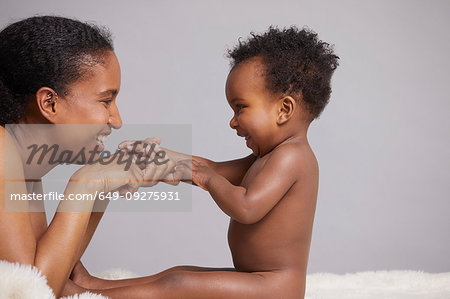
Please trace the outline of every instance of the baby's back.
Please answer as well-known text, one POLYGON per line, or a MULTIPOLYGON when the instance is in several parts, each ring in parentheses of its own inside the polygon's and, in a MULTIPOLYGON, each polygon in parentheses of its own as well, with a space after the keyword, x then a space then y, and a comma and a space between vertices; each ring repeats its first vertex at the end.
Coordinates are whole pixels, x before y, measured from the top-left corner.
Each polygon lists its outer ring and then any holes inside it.
POLYGON ((276 159, 281 156, 290 155, 291 165, 287 168, 280 163, 280 168, 270 174, 276 182, 281 171, 285 177, 295 178, 294 183, 271 210, 258 222, 251 224, 241 224, 231 218, 228 235, 228 239, 236 271, 252 272, 286 270, 291 270, 306 273, 313 222, 316 204, 318 181, 318 165, 313 153, 306 141, 298 141, 280 145, 263 157, 255 161, 246 174, 241 185, 247 187, 270 159, 276 159))

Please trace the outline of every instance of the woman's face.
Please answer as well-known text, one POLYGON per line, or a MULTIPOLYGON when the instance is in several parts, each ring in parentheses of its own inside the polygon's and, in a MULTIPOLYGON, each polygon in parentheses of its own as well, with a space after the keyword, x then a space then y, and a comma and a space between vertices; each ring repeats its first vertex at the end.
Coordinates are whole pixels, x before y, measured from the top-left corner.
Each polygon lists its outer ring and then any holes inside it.
POLYGON ((113 51, 108 51, 103 58, 105 63, 97 64, 89 69, 86 77, 74 83, 69 86, 67 95, 58 95, 57 104, 58 111, 57 124, 70 124, 70 126, 65 126, 70 134, 66 132, 65 137, 70 136, 71 140, 76 144, 85 146, 89 149, 93 149, 97 146, 98 151, 104 151, 103 143, 107 135, 111 134, 111 128, 119 129, 122 125, 122 121, 116 103, 116 98, 120 89, 121 77, 120 66, 116 56, 113 51))

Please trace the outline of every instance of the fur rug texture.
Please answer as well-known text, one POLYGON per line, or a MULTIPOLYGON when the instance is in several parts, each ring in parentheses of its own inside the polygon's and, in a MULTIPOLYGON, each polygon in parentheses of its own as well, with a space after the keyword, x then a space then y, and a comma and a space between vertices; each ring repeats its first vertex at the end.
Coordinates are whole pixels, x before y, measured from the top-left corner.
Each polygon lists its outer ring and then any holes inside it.
POLYGON ((450 272, 442 273, 427 273, 419 271, 413 271, 398 270, 394 271, 377 271, 352 273, 341 275, 326 273, 318 273, 307 275, 306 294, 305 299, 450 299, 450 272))
MULTIPOLYGON (((306 299, 434 299, 450 299, 450 272, 444 273, 428 273, 417 271, 402 271, 386 271, 362 272, 340 275, 328 273, 318 273, 307 275, 306 299)), ((38 269, 29 265, 23 265, 0 261, 0 299, 56 299, 45 278, 38 269)), ((120 279, 138 277, 135 273, 121 269, 113 269, 100 273, 94 275, 106 279, 120 279)), ((82 294, 63 298, 66 299, 106 299, 107 297, 87 292, 82 294)))

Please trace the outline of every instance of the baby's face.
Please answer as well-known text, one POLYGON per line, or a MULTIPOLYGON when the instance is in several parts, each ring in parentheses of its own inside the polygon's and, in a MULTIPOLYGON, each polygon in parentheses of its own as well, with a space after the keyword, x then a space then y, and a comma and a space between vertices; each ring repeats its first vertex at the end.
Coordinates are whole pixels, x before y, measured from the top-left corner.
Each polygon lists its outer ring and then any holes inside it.
POLYGON ((240 63, 232 70, 228 76, 226 84, 226 96, 229 104, 234 111, 234 115, 230 122, 231 128, 236 130, 238 135, 245 138, 247 146, 252 150, 254 155, 261 157, 273 149, 276 145, 277 121, 278 111, 277 98, 267 89, 264 74, 264 66, 261 57, 254 57, 240 63))

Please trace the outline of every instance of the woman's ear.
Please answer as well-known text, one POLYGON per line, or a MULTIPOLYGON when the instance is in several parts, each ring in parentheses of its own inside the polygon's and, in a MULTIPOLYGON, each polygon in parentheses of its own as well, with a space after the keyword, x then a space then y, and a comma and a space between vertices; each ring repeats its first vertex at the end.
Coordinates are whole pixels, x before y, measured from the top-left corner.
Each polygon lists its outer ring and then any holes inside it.
POLYGON ((281 125, 285 123, 293 116, 295 109, 297 109, 297 102, 290 96, 286 96, 280 100, 279 115, 278 113, 277 124, 281 125))
POLYGON ((58 95, 53 89, 46 87, 41 87, 36 93, 36 100, 37 106, 42 116, 52 123, 57 123, 56 119, 57 117, 57 111, 58 99, 58 95))

